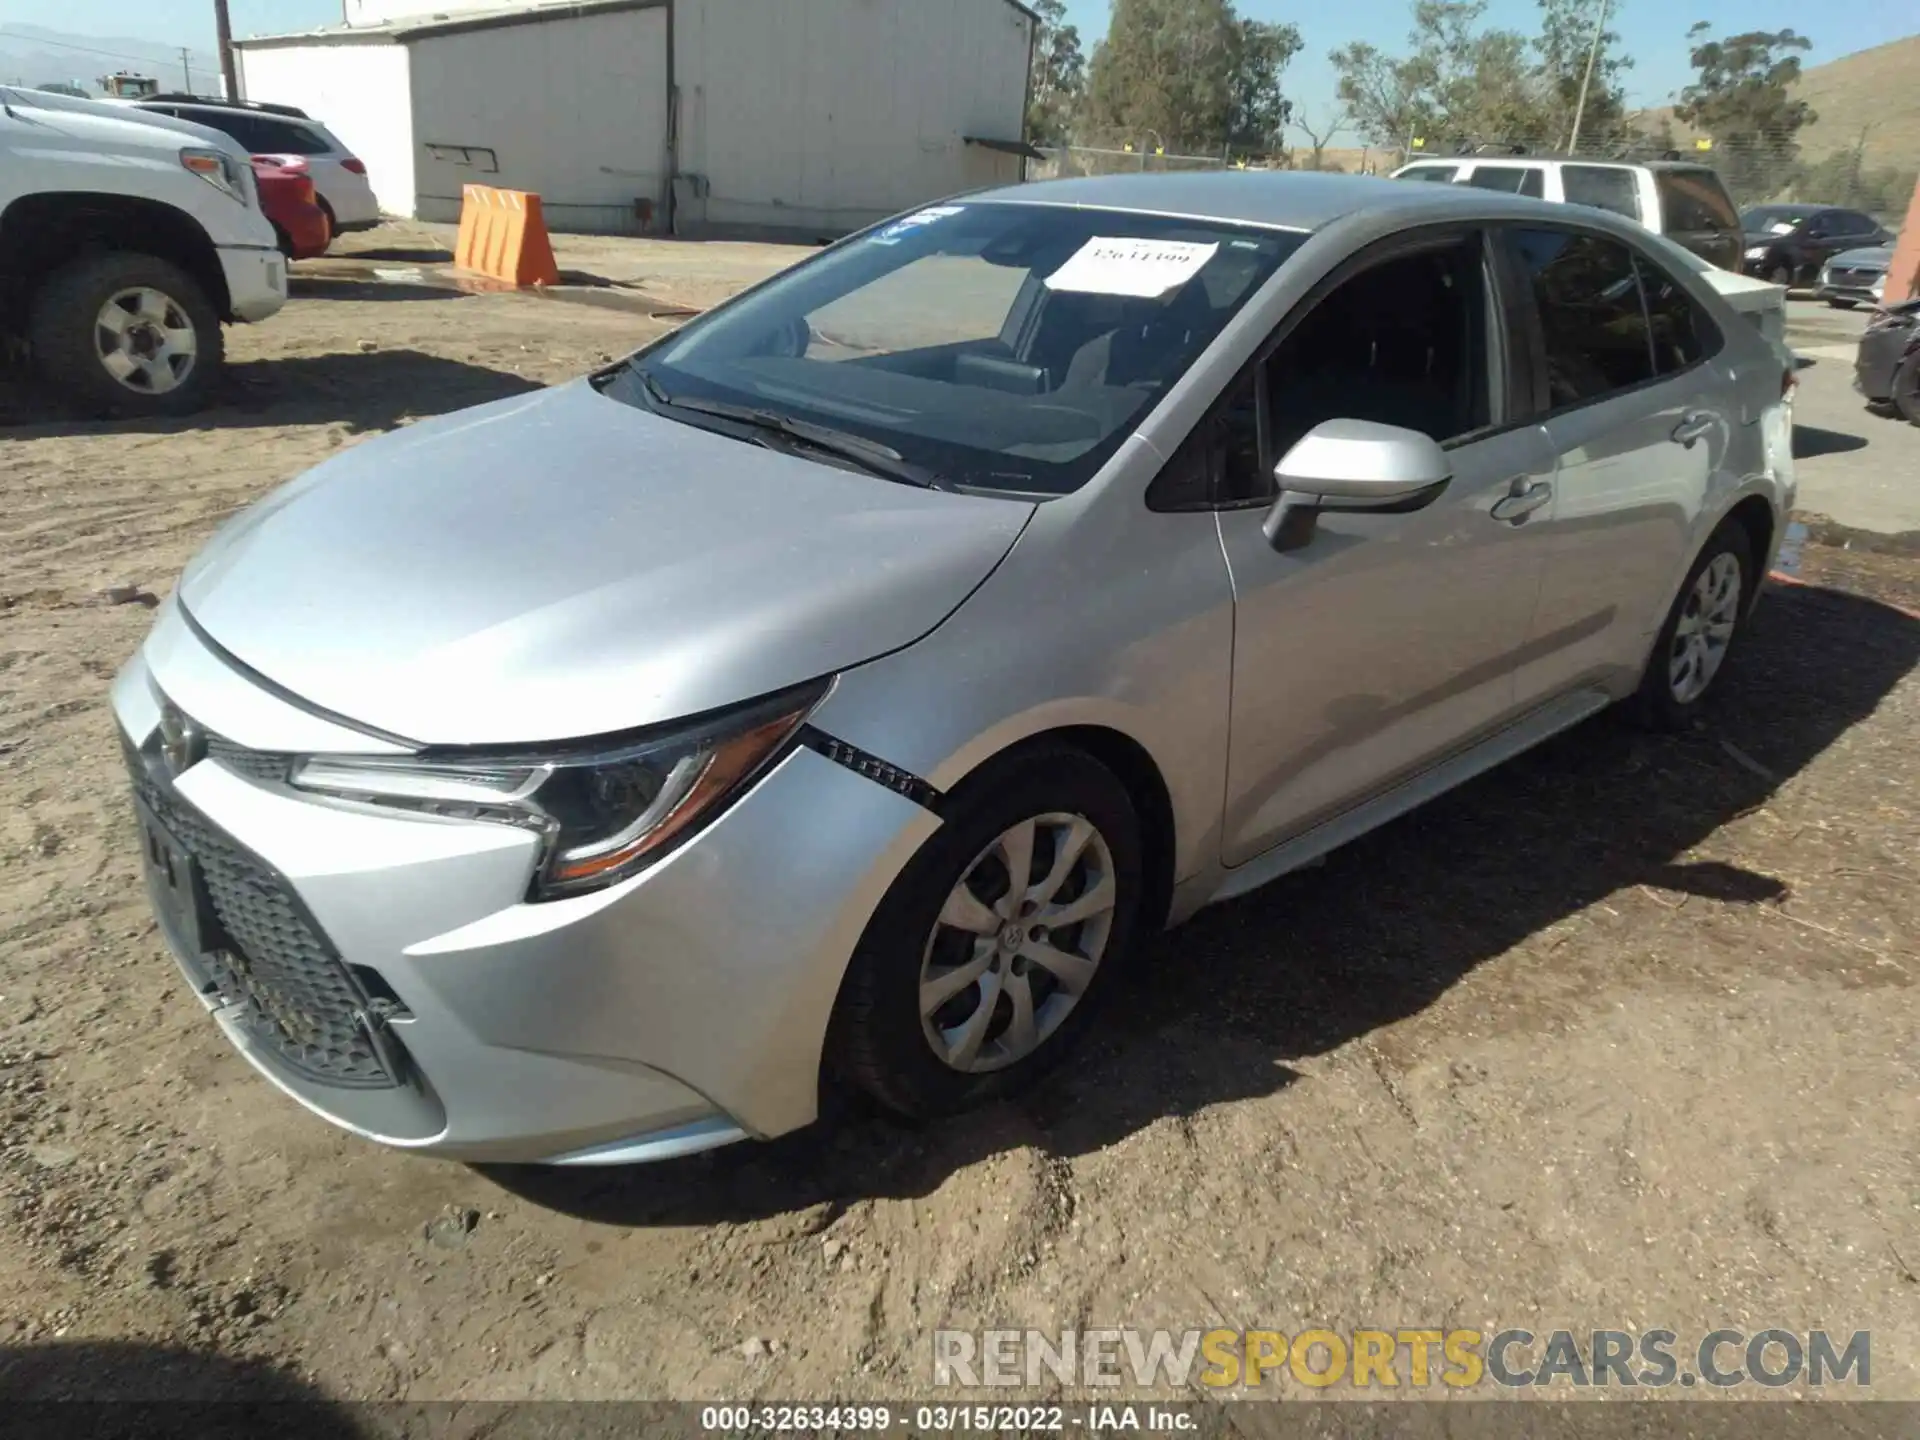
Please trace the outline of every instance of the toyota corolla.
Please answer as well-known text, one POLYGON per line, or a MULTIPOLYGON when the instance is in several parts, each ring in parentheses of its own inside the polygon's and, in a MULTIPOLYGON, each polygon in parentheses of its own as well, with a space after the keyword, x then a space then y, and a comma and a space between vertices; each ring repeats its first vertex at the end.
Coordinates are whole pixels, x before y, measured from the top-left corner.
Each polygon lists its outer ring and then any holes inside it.
POLYGON ((1090 1026, 1145 934, 1283 874, 1617 701, 1658 725, 1688 723, 1706 700, 1754 604, 1792 499, 1786 356, 1629 222, 1488 192, 1335 176, 1221 173, 1081 179, 964 196, 856 234, 592 377, 416 425, 328 460, 231 522, 193 562, 115 686, 148 884, 164 935, 199 999, 257 1070, 307 1108, 368 1138, 458 1158, 598 1163, 665 1157, 807 1125, 827 1082, 849 1082, 910 1116, 941 1114, 1028 1083, 1090 1026))

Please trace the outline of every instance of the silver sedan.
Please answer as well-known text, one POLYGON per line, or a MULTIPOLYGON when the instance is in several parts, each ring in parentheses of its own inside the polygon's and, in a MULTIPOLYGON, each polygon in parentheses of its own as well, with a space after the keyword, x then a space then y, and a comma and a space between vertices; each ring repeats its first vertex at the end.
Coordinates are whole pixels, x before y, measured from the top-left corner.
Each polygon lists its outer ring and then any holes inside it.
POLYGON ((1220 173, 1080 179, 966 195, 858 233, 591 378, 431 421, 338 455, 231 522, 193 563, 114 687, 154 907, 192 990, 266 1079, 322 1117, 383 1143, 473 1159, 606 1163, 670 1156, 807 1125, 826 1081, 853 1083, 909 1116, 941 1114, 1029 1083, 1092 1024, 1145 933, 1269 881, 1618 701, 1658 726, 1686 724, 1706 701, 1760 592, 1793 496, 1788 361, 1693 273, 1609 215, 1473 190, 1321 175, 1220 173))

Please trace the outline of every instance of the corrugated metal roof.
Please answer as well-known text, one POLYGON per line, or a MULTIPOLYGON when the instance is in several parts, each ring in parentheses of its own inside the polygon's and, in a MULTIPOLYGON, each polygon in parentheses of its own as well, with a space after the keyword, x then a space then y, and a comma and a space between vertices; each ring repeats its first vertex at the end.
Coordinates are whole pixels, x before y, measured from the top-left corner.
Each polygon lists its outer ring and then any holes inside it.
POLYGON ((506 5, 493 9, 403 17, 371 25, 332 25, 296 32, 237 39, 236 48, 271 48, 308 45, 405 42, 440 35, 540 23, 628 11, 658 8, 668 0, 558 0, 554 3, 506 5))

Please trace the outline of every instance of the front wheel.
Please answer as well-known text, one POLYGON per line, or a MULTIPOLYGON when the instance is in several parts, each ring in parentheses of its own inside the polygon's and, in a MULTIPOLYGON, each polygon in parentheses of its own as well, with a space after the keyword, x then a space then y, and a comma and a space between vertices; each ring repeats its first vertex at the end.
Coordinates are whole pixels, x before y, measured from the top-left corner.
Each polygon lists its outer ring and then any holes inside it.
POLYGON ((1767 270, 1764 277, 1769 283, 1786 288, 1791 288, 1795 278, 1793 269, 1784 262, 1774 261, 1767 270))
POLYGON ((1021 1088, 1058 1060, 1085 1026, 1132 944, 1142 886, 1140 821, 1124 787, 1104 766, 1076 749, 1050 748, 1026 752, 979 775, 951 796, 947 820, 902 873, 874 916, 851 962, 828 1041, 835 1067, 885 1106, 912 1119, 942 1115, 1021 1088))
POLYGON ((1681 730, 1693 721, 1722 670, 1745 613, 1746 602, 1758 577, 1747 533, 1738 523, 1729 521, 1715 532, 1694 562, 1660 632, 1647 665, 1634 707, 1641 721, 1658 730, 1681 730))
POLYGON ((46 381, 95 415, 136 417, 186 414, 202 406, 223 360, 223 340, 217 314, 198 283, 177 266, 153 256, 120 251, 82 256, 44 279, 30 309, 28 336, 36 366, 46 381))
POLYGON ((1834 298, 1828 298, 1829 307, 1839 310, 1851 310, 1855 308, 1858 302, 1850 299, 1834 298))

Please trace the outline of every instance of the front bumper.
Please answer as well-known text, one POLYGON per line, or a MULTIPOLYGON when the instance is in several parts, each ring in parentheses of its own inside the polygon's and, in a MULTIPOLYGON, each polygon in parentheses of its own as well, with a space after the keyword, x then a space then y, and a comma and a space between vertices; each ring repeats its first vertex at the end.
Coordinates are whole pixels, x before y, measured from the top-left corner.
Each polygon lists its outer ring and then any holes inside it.
MULTIPOLYGON (((299 943, 332 953, 346 974, 243 993, 270 968, 229 954, 197 955, 171 930, 167 939, 195 991, 245 1057, 281 1090, 335 1124, 384 1143, 470 1160, 601 1164, 662 1157, 798 1128, 815 1118, 823 1039, 846 961, 888 883, 937 822, 912 802, 806 749, 792 752, 695 838, 635 878, 597 894, 526 904, 537 841, 515 828, 334 807, 256 778, 218 746, 168 780, 188 848, 227 841, 248 875, 221 883, 285 888, 271 923, 235 911, 234 893, 214 897, 233 951, 284 941, 304 915, 315 937, 299 943), (394 1064, 361 1063, 346 1082, 286 1044, 286 997, 324 992, 348 1006, 376 996, 381 1042, 394 1064)), ((194 639, 169 603, 152 640, 115 681, 114 710, 130 746, 155 755, 160 689, 209 730, 260 748, 282 701, 245 682, 194 639), (222 703, 238 684, 252 696, 222 703)), ((321 722, 296 710, 283 727, 290 738, 321 722)))
POLYGON ((255 322, 267 319, 284 307, 288 297, 286 259, 275 249, 223 246, 217 250, 228 289, 230 318, 243 322, 255 322))

